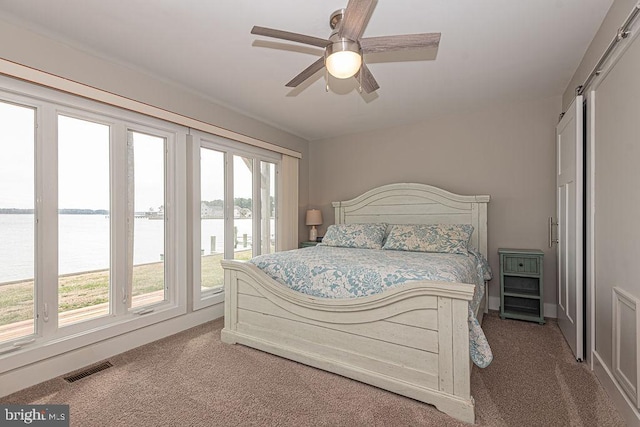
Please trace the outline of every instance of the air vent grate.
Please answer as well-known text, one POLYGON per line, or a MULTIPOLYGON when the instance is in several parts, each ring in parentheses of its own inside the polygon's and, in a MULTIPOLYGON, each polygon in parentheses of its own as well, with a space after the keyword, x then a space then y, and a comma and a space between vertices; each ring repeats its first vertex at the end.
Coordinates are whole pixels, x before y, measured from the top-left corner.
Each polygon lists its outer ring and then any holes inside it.
POLYGON ((110 362, 104 362, 97 365, 92 366, 85 370, 75 374, 63 378, 68 382, 72 383, 86 377, 109 368, 113 366, 110 362))

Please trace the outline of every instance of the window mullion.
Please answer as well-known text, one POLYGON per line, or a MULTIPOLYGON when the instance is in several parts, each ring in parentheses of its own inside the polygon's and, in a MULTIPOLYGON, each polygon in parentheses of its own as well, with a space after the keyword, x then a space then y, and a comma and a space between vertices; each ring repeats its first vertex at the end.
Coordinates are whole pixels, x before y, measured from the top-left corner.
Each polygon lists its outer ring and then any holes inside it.
POLYGON ((234 231, 234 191, 233 168, 233 155, 225 151, 225 178, 224 211, 225 237, 224 259, 234 259, 234 240, 235 236, 234 231))
POLYGON ((201 292, 202 275, 201 271, 202 267, 202 257, 200 256, 201 244, 201 206, 202 202, 201 193, 201 149, 199 136, 187 135, 186 138, 188 150, 187 151, 190 177, 189 182, 190 206, 192 214, 190 218, 192 243, 191 248, 191 277, 194 306, 195 307, 202 297, 201 292))
POLYGON ((252 172, 253 189, 252 190, 252 234, 253 232, 252 241, 252 255, 255 256, 260 255, 262 246, 261 239, 261 207, 262 185, 262 175, 260 161, 254 157, 252 160, 253 165, 252 172))
POLYGON ((57 135, 57 112, 51 104, 44 104, 41 121, 39 125, 37 170, 39 175, 37 180, 39 205, 37 233, 37 259, 36 278, 37 294, 42 298, 37 302, 40 329, 39 334, 44 337, 50 337, 56 333, 58 326, 58 183, 57 174, 58 170, 57 135))
POLYGON ((128 256, 127 240, 128 224, 128 177, 127 138, 127 129, 123 123, 119 122, 111 128, 111 148, 110 176, 111 192, 110 199, 111 255, 110 296, 111 312, 117 316, 125 314, 127 310, 128 288, 128 268, 127 264, 128 256))

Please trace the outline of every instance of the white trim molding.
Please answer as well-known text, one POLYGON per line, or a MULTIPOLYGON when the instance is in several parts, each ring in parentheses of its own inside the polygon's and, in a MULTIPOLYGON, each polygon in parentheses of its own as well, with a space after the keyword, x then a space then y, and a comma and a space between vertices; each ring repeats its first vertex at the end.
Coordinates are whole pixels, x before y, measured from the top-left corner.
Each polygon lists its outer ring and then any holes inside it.
POLYGON ((619 412, 629 426, 640 425, 640 413, 624 392, 605 363, 596 350, 592 352, 593 367, 593 371, 610 398, 611 398, 619 412))
POLYGON ((226 129, 189 117, 131 99, 65 78, 0 58, 0 73, 8 76, 54 89, 146 115, 227 138, 236 141, 244 143, 297 158, 302 158, 302 153, 226 129))
POLYGON ((613 287, 612 292, 612 365, 613 376, 624 392, 636 408, 640 408, 640 396, 638 392, 640 388, 639 376, 640 368, 639 360, 640 348, 640 340, 638 340, 638 332, 640 328, 640 317, 638 308, 640 304, 634 296, 619 287, 613 287), (635 337, 635 342, 629 342, 629 335, 635 337), (627 352, 622 349, 623 345, 632 350, 627 352), (630 315, 634 321, 628 323, 630 315))

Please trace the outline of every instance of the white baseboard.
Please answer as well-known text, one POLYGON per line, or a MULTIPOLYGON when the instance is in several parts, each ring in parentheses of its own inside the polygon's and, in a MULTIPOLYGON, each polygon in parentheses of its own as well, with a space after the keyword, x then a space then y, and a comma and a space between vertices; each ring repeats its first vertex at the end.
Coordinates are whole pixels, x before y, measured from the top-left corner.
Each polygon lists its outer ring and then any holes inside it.
MULTIPOLYGON (((557 305, 550 303, 544 303, 544 317, 553 318, 557 318, 557 305)), ((489 309, 499 311, 500 307, 500 297, 489 297, 489 309)))
POLYGON ((593 351, 592 356, 594 373, 607 393, 614 403, 618 411, 625 421, 628 426, 640 425, 640 412, 629 399, 613 376, 610 370, 602 360, 597 351, 593 351))
POLYGON ((5 396, 31 386, 87 366, 132 349, 180 332, 221 317, 224 315, 224 307, 221 303, 136 330, 49 358, 9 371, 0 375, 0 397, 5 396))

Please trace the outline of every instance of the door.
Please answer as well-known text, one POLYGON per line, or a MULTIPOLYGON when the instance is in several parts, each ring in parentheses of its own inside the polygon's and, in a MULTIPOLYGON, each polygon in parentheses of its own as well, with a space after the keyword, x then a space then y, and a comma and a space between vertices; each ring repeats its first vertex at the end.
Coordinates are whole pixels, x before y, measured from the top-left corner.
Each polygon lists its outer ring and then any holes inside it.
POLYGON ((577 360, 583 361, 583 244, 583 129, 582 96, 577 96, 557 126, 557 201, 558 235, 557 265, 558 277, 558 324, 577 360))

